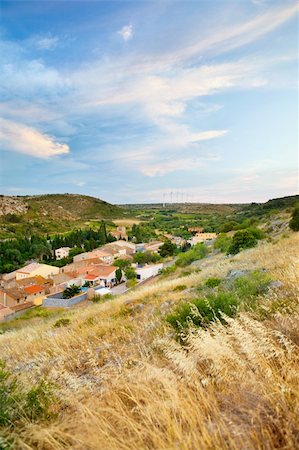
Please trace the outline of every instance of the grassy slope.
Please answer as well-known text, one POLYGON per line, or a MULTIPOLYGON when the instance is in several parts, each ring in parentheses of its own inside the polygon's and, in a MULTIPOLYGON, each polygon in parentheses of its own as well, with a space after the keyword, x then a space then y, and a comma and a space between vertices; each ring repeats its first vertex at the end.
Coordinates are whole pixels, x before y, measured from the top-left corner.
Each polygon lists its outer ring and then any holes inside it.
POLYGON ((24 384, 30 386, 43 377, 55 383, 63 404, 58 420, 49 424, 24 422, 23 427, 14 431, 16 448, 79 449, 151 449, 168 450, 174 448, 184 449, 245 448, 250 449, 277 448, 292 449, 297 447, 297 415, 299 404, 298 311, 288 314, 289 307, 293 308, 298 297, 298 271, 297 262, 298 234, 289 233, 289 237, 248 250, 230 259, 220 255, 201 261, 201 273, 189 267, 189 275, 182 269, 170 279, 164 279, 106 303, 67 312, 72 324, 63 328, 53 329, 54 319, 37 319, 18 330, 0 336, 0 353, 5 356, 8 367, 17 373, 24 384), (261 322, 247 314, 230 321, 229 327, 218 326, 209 331, 201 331, 190 338, 188 353, 173 339, 162 317, 169 304, 174 305, 182 299, 188 300, 192 295, 189 290, 177 291, 176 287, 182 285, 191 288, 198 285, 210 276, 224 277, 230 269, 252 269, 267 268, 274 279, 284 282, 283 289, 262 301, 267 311, 279 308, 286 311, 270 315, 267 320, 261 322))
POLYGON ((88 221, 94 219, 100 220, 104 219, 123 218, 126 214, 123 209, 93 197, 73 194, 50 194, 44 195, 28 197, 19 197, 18 200, 22 200, 27 207, 27 212, 18 216, 19 223, 7 222, 6 216, 0 216, 0 230, 3 235, 30 229, 33 232, 56 232, 59 226, 59 231, 66 231, 76 227, 84 225, 88 221))

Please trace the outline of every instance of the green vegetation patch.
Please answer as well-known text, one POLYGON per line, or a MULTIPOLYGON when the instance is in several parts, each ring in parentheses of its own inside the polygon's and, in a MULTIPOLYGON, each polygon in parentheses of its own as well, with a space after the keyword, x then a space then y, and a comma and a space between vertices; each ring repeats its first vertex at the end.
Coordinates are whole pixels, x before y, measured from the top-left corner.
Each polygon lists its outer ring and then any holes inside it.
POLYGON ((256 311, 259 307, 260 298, 267 293, 272 279, 268 273, 261 270, 257 270, 232 280, 229 279, 225 281, 215 277, 211 277, 206 280, 204 284, 199 286, 197 290, 201 297, 189 302, 183 302, 178 305, 171 314, 166 317, 166 321, 173 327, 178 338, 182 340, 182 336, 186 334, 187 329, 193 326, 206 328, 213 322, 219 321, 226 324, 225 316, 234 317, 240 310, 247 311, 256 311), (216 290, 216 292, 211 293, 210 287, 216 290))
POLYGON ((178 266, 183 267, 188 265, 197 260, 199 260, 205 257, 208 253, 208 249, 204 244, 200 243, 199 243, 186 252, 180 254, 177 259, 175 264, 178 266))
POLYGON ((26 389, 17 377, 7 370, 4 362, 0 360, 0 430, 3 435, 3 442, 10 442, 6 439, 9 435, 9 431, 16 427, 20 427, 23 422, 36 422, 44 420, 50 420, 55 418, 59 409, 59 401, 55 393, 54 385, 43 379, 38 382, 29 390, 26 389))
POLYGON ((196 299, 191 302, 180 304, 174 311, 174 312, 166 317, 166 321, 173 327, 178 335, 185 329, 190 327, 191 325, 205 328, 212 322, 219 320, 223 323, 225 323, 224 315, 231 317, 234 317, 237 313, 239 301, 236 295, 231 292, 220 292, 216 294, 210 294, 203 298, 196 299))

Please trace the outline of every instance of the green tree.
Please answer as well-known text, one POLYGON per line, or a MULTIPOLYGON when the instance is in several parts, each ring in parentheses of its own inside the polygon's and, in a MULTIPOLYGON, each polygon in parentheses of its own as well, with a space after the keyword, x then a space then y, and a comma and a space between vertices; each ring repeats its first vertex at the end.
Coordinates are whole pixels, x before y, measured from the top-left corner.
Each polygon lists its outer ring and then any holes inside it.
POLYGON ((246 230, 240 230, 233 236, 231 244, 228 249, 227 253, 230 254, 236 254, 240 252, 242 250, 253 247, 257 245, 257 240, 256 238, 250 231, 246 230))
POLYGON ((113 264, 118 267, 123 270, 124 269, 130 266, 130 264, 131 264, 129 260, 123 259, 118 259, 116 260, 115 260, 113 264))
POLYGON ((117 283, 121 283, 120 282, 122 278, 122 271, 119 267, 115 272, 115 276, 116 276, 117 283))
POLYGON ((106 225, 104 221, 102 219, 99 231, 99 241, 101 245, 107 243, 107 234, 106 225))
POLYGON ((296 205, 292 213, 292 217, 289 223, 289 227, 294 231, 299 231, 299 205, 296 205))
POLYGON ((215 241, 213 246, 214 246, 215 249, 219 249, 222 252, 226 253, 228 250, 231 244, 232 238, 223 233, 222 233, 220 234, 219 234, 215 241))
POLYGON ((175 244, 173 244, 170 240, 166 240, 162 246, 161 247, 159 251, 161 257, 172 256, 175 252, 177 248, 175 244))
POLYGON ((128 280, 136 279, 137 277, 136 271, 133 268, 129 267, 125 270, 125 275, 128 280))
POLYGON ((80 287, 74 284, 73 284, 67 288, 63 291, 62 298, 67 299, 71 298, 80 293, 81 289, 80 287))

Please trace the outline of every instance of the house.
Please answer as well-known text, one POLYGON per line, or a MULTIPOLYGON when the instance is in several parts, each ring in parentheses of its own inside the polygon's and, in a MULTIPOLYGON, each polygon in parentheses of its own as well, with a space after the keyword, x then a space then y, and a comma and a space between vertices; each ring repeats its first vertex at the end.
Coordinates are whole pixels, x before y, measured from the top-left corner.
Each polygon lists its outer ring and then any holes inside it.
POLYGON ((134 243, 122 240, 118 240, 118 241, 113 242, 114 247, 118 247, 126 250, 126 255, 131 255, 135 253, 136 253, 136 244, 134 244, 134 243))
POLYGON ((146 265, 141 267, 137 266, 135 269, 137 276, 137 280, 140 282, 152 277, 156 276, 159 272, 159 271, 163 269, 163 263, 158 263, 160 264, 146 265))
POLYGON ((36 306, 41 305, 43 300, 46 294, 44 286, 34 285, 27 286, 18 288, 13 288, 4 290, 4 289, 0 290, 0 303, 5 306, 12 308, 18 305, 26 303, 31 303, 36 306))
POLYGON ((194 233, 202 233, 204 230, 204 228, 200 227, 189 227, 188 230, 189 232, 194 233))
POLYGON ((216 240, 217 234, 215 233, 198 233, 197 235, 193 237, 189 240, 187 242, 191 244, 191 246, 201 243, 214 240, 215 238, 216 240))
POLYGON ((50 292, 50 289, 53 284, 53 279, 51 278, 45 278, 41 276, 37 275, 36 276, 22 279, 15 281, 15 285, 10 287, 15 287, 20 288, 33 285, 37 285, 42 286, 45 290, 46 294, 50 292))
POLYGON ((46 293, 44 287, 37 285, 31 285, 23 288, 23 290, 25 297, 26 301, 33 302, 34 306, 38 306, 42 305, 43 300, 46 296, 46 293))
POLYGON ((126 228, 123 226, 118 226, 116 230, 111 231, 110 234, 117 239, 127 239, 127 237, 126 228))
POLYGON ((79 276, 77 272, 69 272, 67 273, 61 273, 57 274, 52 277, 53 281, 53 285, 50 290, 50 294, 56 293, 64 290, 68 287, 74 284, 78 286, 82 286, 84 282, 83 281, 82 277, 79 276))
POLYGON ((14 288, 10 289, 1 289, 0 292, 0 304, 1 304, 5 307, 13 308, 17 306, 22 304, 27 303, 27 298, 28 296, 23 290, 19 289, 14 288))
POLYGON ((126 256, 126 249, 124 248, 113 244, 115 243, 109 243, 111 244, 107 244, 103 247, 103 251, 104 251, 108 254, 110 254, 113 258, 113 260, 117 258, 122 258, 120 257, 126 256))
POLYGON ((104 263, 108 264, 112 264, 114 258, 111 254, 102 249, 95 249, 94 251, 82 253, 78 255, 74 256, 73 261, 76 262, 86 260, 93 258, 97 258, 101 259, 104 263))
POLYGON ((36 275, 42 276, 42 277, 46 278, 55 274, 59 273, 59 268, 54 266, 50 266, 50 265, 33 262, 20 269, 19 268, 16 272, 16 279, 17 281, 21 279, 32 277, 36 275))
POLYGON ((55 250, 55 258, 58 260, 65 258, 69 256, 69 253, 71 249, 70 247, 62 247, 55 250))
POLYGON ((159 241, 155 241, 148 243, 144 244, 144 247, 145 251, 149 251, 154 253, 158 253, 158 252, 160 248, 163 244, 163 242, 159 241))
POLYGON ((99 284, 106 287, 111 287, 115 285, 117 281, 116 278, 116 270, 119 268, 115 266, 111 266, 97 265, 93 270, 84 276, 83 275, 83 280, 91 282, 93 284, 99 284))

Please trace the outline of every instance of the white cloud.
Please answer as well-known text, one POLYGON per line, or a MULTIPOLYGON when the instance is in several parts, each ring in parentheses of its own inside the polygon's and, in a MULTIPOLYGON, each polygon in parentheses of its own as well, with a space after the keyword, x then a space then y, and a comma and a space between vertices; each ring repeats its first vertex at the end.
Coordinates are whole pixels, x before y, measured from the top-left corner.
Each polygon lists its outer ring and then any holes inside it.
POLYGON ((56 36, 47 35, 49 36, 44 36, 36 37, 34 40, 34 42, 37 48, 41 50, 53 50, 57 47, 59 40, 60 39, 56 36))
POLYGON ((133 35, 134 35, 133 31, 133 27, 130 23, 130 25, 126 25, 121 28, 122 29, 118 31, 118 34, 122 37, 124 41, 128 41, 128 40, 132 39, 133 35))
POLYGON ((29 127, 28 126, 3 119, 0 119, 0 141, 2 144, 2 148, 5 149, 33 156, 39 158, 44 158, 46 159, 55 156, 69 153, 70 149, 68 145, 55 141, 53 137, 43 134, 33 128, 29 127))

